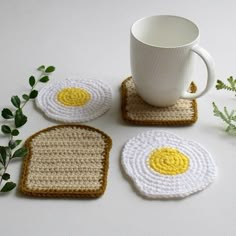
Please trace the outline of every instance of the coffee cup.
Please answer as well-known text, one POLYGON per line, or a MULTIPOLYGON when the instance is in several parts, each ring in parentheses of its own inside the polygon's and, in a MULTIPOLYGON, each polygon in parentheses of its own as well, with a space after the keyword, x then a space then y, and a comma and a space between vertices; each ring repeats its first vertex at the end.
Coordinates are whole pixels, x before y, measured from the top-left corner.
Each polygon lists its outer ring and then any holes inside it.
POLYGON ((174 105, 180 99, 195 99, 205 94, 211 89, 214 84, 215 76, 214 61, 208 52, 199 45, 200 34, 199 29, 196 24, 189 20, 182 17, 169 15, 158 15, 143 18, 135 22, 131 27, 130 50, 131 71, 137 92, 144 101, 154 106, 163 107, 174 105), (196 55, 200 56, 207 68, 207 78, 205 88, 194 93, 187 92, 192 81, 196 55))

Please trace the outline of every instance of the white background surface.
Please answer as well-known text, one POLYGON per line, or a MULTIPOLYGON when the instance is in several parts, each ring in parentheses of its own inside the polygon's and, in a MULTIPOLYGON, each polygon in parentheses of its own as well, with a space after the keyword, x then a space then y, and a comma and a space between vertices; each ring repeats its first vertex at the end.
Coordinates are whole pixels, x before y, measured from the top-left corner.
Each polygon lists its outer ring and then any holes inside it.
MULTIPOLYGON (((113 138, 113 147, 110 154, 110 164, 107 189, 104 195, 96 200, 62 199, 33 199, 25 197, 14 191, 7 195, 0 197, 0 235, 97 235, 106 236, 127 235, 144 236, 159 235, 167 236, 178 235, 236 235, 236 158, 235 153, 236 137, 225 133, 223 123, 213 116, 211 102, 215 101, 221 108, 226 105, 230 108, 236 107, 234 95, 217 91, 214 87, 211 92, 202 98, 198 99, 199 117, 197 123, 189 127, 176 128, 158 127, 141 127, 128 125, 122 121, 120 113, 120 95, 119 90, 121 82, 130 75, 129 54, 129 30, 132 23, 139 18, 150 15, 163 14, 172 14, 186 17, 197 23, 201 31, 201 45, 211 53, 216 63, 217 79, 225 79, 231 75, 236 75, 236 64, 235 60, 236 44, 236 26, 235 1, 205 0, 192 1, 149 0, 104 1, 80 0, 38 0, 1 0, 0 5, 0 75, 0 109, 10 105, 10 96, 23 94, 28 88, 28 78, 31 74, 35 74, 35 68, 42 64, 55 65, 57 69, 53 76, 53 80, 59 80, 72 76, 100 79, 112 86, 113 96, 113 101, 111 110, 103 116, 86 124, 90 125, 102 130, 113 138), (179 136, 197 141, 204 145, 213 156, 218 166, 218 176, 214 183, 204 191, 182 200, 176 201, 146 200, 138 195, 121 170, 120 161, 120 153, 123 145, 128 139, 152 128, 173 132, 179 136)), ((29 104, 25 110, 29 117, 29 121, 21 130, 21 138, 25 139, 30 135, 42 129, 57 123, 47 119, 39 112, 35 108, 33 104, 29 104)), ((18 183, 22 161, 16 161, 9 166, 9 171, 12 175, 12 179, 18 183)), ((205 71, 203 64, 199 61, 195 75, 199 86, 204 85, 205 71)), ((5 141, 1 136, 1 146, 5 141)))

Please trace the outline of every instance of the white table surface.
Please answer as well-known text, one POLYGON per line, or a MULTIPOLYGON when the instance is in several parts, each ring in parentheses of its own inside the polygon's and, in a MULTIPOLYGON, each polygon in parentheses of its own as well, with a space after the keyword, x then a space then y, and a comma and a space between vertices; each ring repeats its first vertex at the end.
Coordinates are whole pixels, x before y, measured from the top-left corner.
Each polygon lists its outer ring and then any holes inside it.
MULTIPOLYGON (((223 123, 213 116, 212 105, 213 100, 222 108, 225 104, 230 108, 236 108, 235 95, 218 91, 214 88, 203 98, 198 99, 199 119, 193 126, 183 127, 151 127, 131 126, 122 121, 120 110, 120 84, 130 74, 129 53, 129 28, 134 21, 144 16, 160 14, 172 14, 186 17, 197 23, 201 31, 201 45, 207 49, 215 59, 217 79, 225 79, 231 75, 236 75, 236 26, 235 1, 223 0, 174 1, 170 0, 128 0, 124 1, 104 0, 95 1, 89 0, 20 0, 1 0, 0 5, 0 74, 0 109, 10 105, 10 96, 23 94, 28 88, 28 78, 40 64, 57 66, 56 72, 52 75, 53 80, 60 80, 72 76, 99 79, 111 85, 113 96, 112 108, 103 116, 86 124, 104 131, 113 139, 108 176, 108 184, 105 194, 97 200, 63 199, 40 199, 28 198, 20 194, 15 190, 8 194, 0 197, 0 234, 9 236, 14 235, 102 235, 130 235, 161 235, 165 236, 184 235, 236 235, 236 158, 235 153, 236 137, 225 133, 223 123), (218 178, 205 190, 179 201, 147 200, 139 196, 123 173, 120 164, 120 155, 122 147, 128 139, 150 129, 170 131, 182 137, 200 142, 212 155, 218 165, 218 178)), ((20 138, 25 139, 35 132, 58 123, 45 118, 42 113, 38 112, 32 104, 28 104, 25 110, 29 117, 29 121, 21 130, 20 138)), ((22 160, 10 163, 9 170, 13 181, 19 182, 22 160)), ((199 60, 195 76, 198 86, 204 85, 206 73, 203 63, 199 60)), ((1 136, 1 146, 6 141, 1 136)))

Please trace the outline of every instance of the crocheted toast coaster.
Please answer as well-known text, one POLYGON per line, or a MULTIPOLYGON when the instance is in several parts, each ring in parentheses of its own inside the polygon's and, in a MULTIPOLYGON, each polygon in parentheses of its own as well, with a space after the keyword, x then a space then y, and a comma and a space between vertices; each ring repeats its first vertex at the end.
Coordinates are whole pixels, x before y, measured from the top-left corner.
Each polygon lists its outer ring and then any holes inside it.
POLYGON ((206 188, 215 179, 217 172, 216 165, 209 152, 198 143, 190 140, 183 139, 171 133, 163 132, 154 130, 142 133, 128 141, 125 145, 122 152, 121 161, 123 167, 128 176, 132 179, 136 187, 140 194, 148 198, 163 198, 167 199, 176 198, 182 198, 206 188))
MULTIPOLYGON (((179 99, 175 105, 167 107, 161 108, 163 107, 155 107, 144 102, 141 98, 136 92, 134 83, 132 77, 130 77, 123 81, 121 88, 122 98, 122 103, 121 108, 122 112, 122 116, 124 120, 130 123, 141 125, 180 126, 178 125, 190 125, 196 122, 197 118, 197 104, 196 100, 179 99)), ((190 87, 190 92, 196 92, 196 86, 192 83, 190 87)))
POLYGON ((28 138, 25 144, 29 151, 28 155, 24 161, 20 187, 21 192, 27 195, 42 197, 70 197, 93 198, 101 196, 105 191, 107 180, 108 164, 109 152, 111 148, 112 142, 111 138, 104 133, 92 127, 79 125, 58 125, 42 130, 28 138))
POLYGON ((46 86, 41 89, 36 99, 36 105, 44 112, 46 116, 55 120, 70 123, 81 122, 85 122, 96 118, 102 115, 111 107, 112 95, 111 90, 109 86, 98 80, 87 80, 65 79, 67 80, 52 82, 46 86))

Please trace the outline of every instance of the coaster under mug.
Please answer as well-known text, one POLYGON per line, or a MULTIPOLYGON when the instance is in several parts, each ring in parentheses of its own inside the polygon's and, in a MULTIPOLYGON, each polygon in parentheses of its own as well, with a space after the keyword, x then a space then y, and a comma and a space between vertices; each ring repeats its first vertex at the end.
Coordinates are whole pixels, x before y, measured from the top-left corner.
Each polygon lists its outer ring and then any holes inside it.
MULTIPOLYGON (((196 122, 198 117, 197 104, 196 100, 179 99, 175 105, 167 107, 157 107, 150 105, 144 101, 142 99, 137 93, 132 77, 129 77, 123 81, 121 87, 122 105, 121 103, 122 116, 124 120, 130 123, 138 125, 147 125, 170 126, 181 126, 190 125, 196 122)), ((192 82, 188 92, 192 93, 196 91, 196 85, 192 82)))

